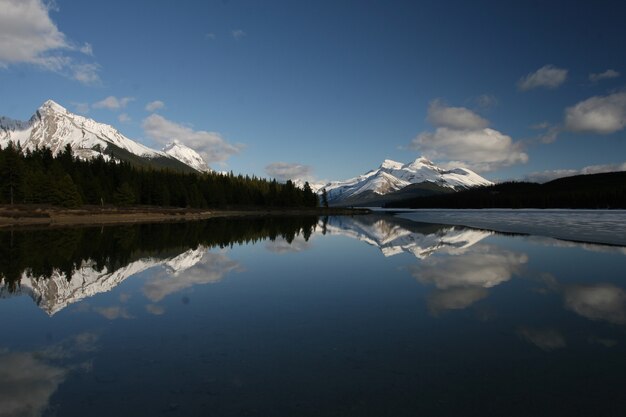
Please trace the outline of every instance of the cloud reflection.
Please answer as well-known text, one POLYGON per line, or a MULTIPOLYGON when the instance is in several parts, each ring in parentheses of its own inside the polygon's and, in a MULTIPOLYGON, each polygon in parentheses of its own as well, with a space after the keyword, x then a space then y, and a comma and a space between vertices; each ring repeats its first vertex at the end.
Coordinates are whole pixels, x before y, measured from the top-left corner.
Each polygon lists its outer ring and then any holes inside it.
POLYGON ((434 314, 449 309, 463 309, 486 297, 488 293, 487 290, 509 280, 515 274, 520 273, 523 265, 527 263, 529 257, 525 254, 509 251, 490 245, 481 244, 473 246, 471 250, 462 255, 452 256, 437 256, 422 260, 420 264, 409 267, 413 277, 422 284, 435 286, 437 290, 429 296, 429 307, 434 314))
POLYGON ((565 307, 582 316, 592 320, 601 320, 616 324, 626 324, 626 293, 623 289, 611 284, 598 284, 594 285, 565 285, 563 291, 565 307))
POLYGON ((564 336, 556 330, 552 329, 538 329, 526 327, 518 329, 517 333, 520 337, 539 348, 545 351, 550 351, 562 348, 566 346, 566 342, 564 336))
POLYGON ((67 377, 72 370, 90 371, 89 362, 80 362, 74 365, 66 362, 74 360, 77 356, 95 351, 98 338, 94 333, 83 333, 36 352, 16 352, 0 351, 0 417, 39 417, 46 411, 50 398, 67 377), (65 364, 58 364, 61 360, 65 364))
POLYGON ((192 264, 194 265, 184 270, 167 270, 151 278, 143 287, 142 291, 146 297, 154 303, 158 302, 167 296, 195 285, 214 283, 221 281, 226 274, 232 271, 238 271, 242 270, 240 264, 219 253, 213 253, 208 251, 203 253, 201 258, 192 264))
POLYGON ((283 238, 277 238, 273 241, 268 241, 265 245, 265 247, 268 251, 279 254, 289 253, 300 252, 310 249, 312 245, 311 245, 310 241, 305 240, 303 236, 297 236, 290 242, 283 238))

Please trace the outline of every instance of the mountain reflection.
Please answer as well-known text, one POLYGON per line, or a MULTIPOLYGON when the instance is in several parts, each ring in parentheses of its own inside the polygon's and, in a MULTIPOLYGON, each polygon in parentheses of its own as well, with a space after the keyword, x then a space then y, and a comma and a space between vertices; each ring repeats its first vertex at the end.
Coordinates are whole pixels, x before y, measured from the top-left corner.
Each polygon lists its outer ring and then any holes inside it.
MULTIPOLYGON (((0 289, 0 298, 28 294, 49 316, 80 300, 112 289, 131 276, 155 267, 161 267, 162 271, 144 288, 144 293, 153 303, 172 293, 196 284, 217 282, 227 273, 238 269, 239 265, 224 255, 208 252, 213 248, 221 248, 263 240, 291 242, 297 237, 308 239, 317 224, 317 216, 293 217, 249 217, 233 219, 218 218, 200 222, 193 222, 88 228, 47 229, 0 232, 0 278, 4 282, 0 289)), ((98 312, 108 318, 124 317, 122 309, 114 311, 109 308, 98 312)))
POLYGON ((386 257, 402 253, 409 253, 420 259, 424 259, 436 252, 450 254, 462 254, 469 248, 489 236, 495 234, 492 232, 464 227, 424 223, 417 222, 382 214, 384 215, 376 215, 352 217, 331 217, 323 224, 328 233, 344 235, 362 241, 379 248, 386 257))

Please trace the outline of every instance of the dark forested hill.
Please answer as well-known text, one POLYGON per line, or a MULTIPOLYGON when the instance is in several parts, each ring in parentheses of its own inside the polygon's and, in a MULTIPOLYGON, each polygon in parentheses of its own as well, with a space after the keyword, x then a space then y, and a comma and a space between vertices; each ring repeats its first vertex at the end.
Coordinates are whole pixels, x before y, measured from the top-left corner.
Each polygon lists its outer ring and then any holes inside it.
POLYGON ((480 187, 449 194, 412 198, 387 204, 386 207, 420 208, 586 208, 590 209, 603 208, 626 208, 626 171, 600 174, 581 175, 557 179, 543 184, 524 182, 508 182, 485 187, 480 187))
POLYGON ((69 146, 55 157, 48 148, 24 152, 20 149, 10 145, 0 151, 0 204, 48 204, 69 207, 77 207, 83 204, 128 206, 133 205, 144 205, 203 208, 208 207, 247 206, 282 207, 315 207, 318 203, 317 196, 306 183, 304 189, 297 188, 290 180, 283 184, 272 180, 232 174, 226 175, 215 173, 181 172, 177 170, 146 168, 134 166, 126 162, 107 161, 101 157, 90 160, 81 160, 74 157, 69 146))

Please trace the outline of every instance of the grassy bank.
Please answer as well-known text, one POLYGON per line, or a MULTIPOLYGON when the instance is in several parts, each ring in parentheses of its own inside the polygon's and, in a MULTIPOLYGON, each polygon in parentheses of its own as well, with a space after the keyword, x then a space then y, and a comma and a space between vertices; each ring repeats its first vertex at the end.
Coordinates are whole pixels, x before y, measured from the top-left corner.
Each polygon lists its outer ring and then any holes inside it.
POLYGON ((272 208, 237 207, 226 209, 214 209, 170 208, 145 206, 119 207, 84 206, 77 209, 67 209, 53 206, 31 205, 0 205, 0 227, 6 227, 22 225, 88 225, 111 224, 163 222, 207 219, 217 217, 255 216, 334 215, 353 215, 368 214, 369 210, 359 209, 335 208, 272 208))

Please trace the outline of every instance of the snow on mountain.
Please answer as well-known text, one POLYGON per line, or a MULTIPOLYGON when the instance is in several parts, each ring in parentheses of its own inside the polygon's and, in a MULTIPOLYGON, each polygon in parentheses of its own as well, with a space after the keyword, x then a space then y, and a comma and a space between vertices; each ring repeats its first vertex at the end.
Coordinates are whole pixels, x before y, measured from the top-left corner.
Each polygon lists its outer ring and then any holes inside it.
POLYGON ((401 220, 388 217, 369 220, 370 216, 362 217, 335 216, 329 218, 325 229, 327 233, 342 235, 365 242, 370 245, 379 248, 385 257, 393 256, 402 253, 409 253, 420 259, 424 259, 436 252, 440 252, 452 255, 458 255, 463 253, 470 247, 494 233, 485 231, 458 226, 450 226, 435 228, 431 225, 422 230, 413 225, 408 225, 401 220))
POLYGON ((163 152, 171 157, 176 159, 201 172, 210 172, 211 170, 201 156, 194 150, 181 143, 181 142, 175 139, 163 148, 163 152))
POLYGON ((175 142, 162 151, 157 151, 126 137, 113 127, 73 113, 51 100, 47 100, 27 122, 13 120, 5 117, 0 117, 0 147, 6 147, 10 140, 14 143, 20 143, 24 150, 32 150, 45 147, 50 148, 54 155, 61 153, 68 144, 72 147, 74 155, 82 159, 90 159, 103 155, 107 160, 110 156, 103 153, 110 147, 118 148, 138 156, 149 159, 161 157, 176 159, 200 171, 208 170, 206 164, 195 151, 179 143, 175 142))
POLYGON ((153 267, 162 266, 169 275, 176 276, 199 263, 208 249, 200 246, 196 249, 190 249, 175 257, 163 259, 157 259, 149 257, 140 259, 113 271, 105 269, 97 270, 95 261, 84 261, 79 269, 74 271, 70 279, 60 270, 55 270, 50 278, 33 276, 27 271, 23 273, 18 290, 12 293, 8 291, 7 286, 0 286, 0 298, 24 295, 30 296, 43 311, 52 316, 68 306, 94 295, 110 291, 128 278, 153 267))
POLYGON ((456 168, 448 170, 439 167, 425 158, 421 157, 410 163, 406 164, 390 160, 386 160, 376 169, 354 178, 343 181, 336 181, 330 182, 321 187, 326 189, 329 201, 337 201, 356 196, 367 191, 382 195, 397 191, 411 184, 428 182, 454 190, 494 184, 472 171, 464 168, 456 168))

